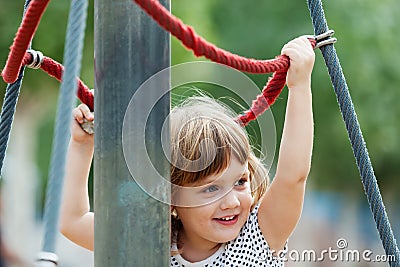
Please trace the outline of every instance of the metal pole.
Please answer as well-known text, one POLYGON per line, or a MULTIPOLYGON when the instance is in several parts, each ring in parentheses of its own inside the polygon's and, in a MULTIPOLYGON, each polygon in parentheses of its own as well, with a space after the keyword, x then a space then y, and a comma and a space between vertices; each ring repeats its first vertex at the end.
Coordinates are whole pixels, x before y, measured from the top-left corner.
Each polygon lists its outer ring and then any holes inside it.
MULTIPOLYGON (((154 74, 170 65, 170 37, 130 0, 95 0, 95 117, 94 196, 95 226, 95 267, 147 266, 169 266, 170 246, 169 205, 159 202, 144 192, 132 177, 124 158, 122 142, 122 131, 125 112, 132 96, 142 83, 154 74)), ((141 114, 137 114, 137 122, 147 121, 147 149, 159 171, 165 177, 169 177, 169 163, 163 158, 155 155, 162 155, 160 134, 162 124, 169 113, 170 105, 169 93, 160 101, 147 119, 141 114)), ((167 78, 160 87, 149 90, 147 94, 154 94, 156 90, 166 90, 170 84, 167 78)), ((128 145, 131 149, 135 149, 140 137, 138 134, 136 139, 132 139, 128 145)), ((161 0, 162 4, 169 8, 169 0, 161 0)), ((137 151, 137 156, 143 156, 141 151, 137 151)), ((141 105, 140 99, 135 105, 141 105)), ((168 196, 170 189, 165 189, 168 196)), ((144 104, 147 99, 142 98, 144 104)))

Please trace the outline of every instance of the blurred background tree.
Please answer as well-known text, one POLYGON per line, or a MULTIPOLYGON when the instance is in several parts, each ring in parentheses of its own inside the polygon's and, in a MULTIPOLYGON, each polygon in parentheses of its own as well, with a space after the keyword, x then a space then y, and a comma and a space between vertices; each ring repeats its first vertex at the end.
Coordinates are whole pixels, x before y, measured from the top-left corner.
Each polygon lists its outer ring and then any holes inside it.
MULTIPOLYGON (((399 9, 394 0, 380 2, 368 1, 325 1, 326 16, 330 27, 336 31, 335 35, 339 40, 336 46, 359 118, 379 182, 382 187, 383 192, 396 195, 395 190, 400 185, 399 174, 400 148, 397 139, 400 128, 398 121, 400 107, 396 103, 399 96, 400 69, 398 65, 400 54, 396 52, 400 42, 398 25, 399 19, 396 15, 399 9)), ((272 58, 279 53, 283 44, 294 37, 304 34, 312 34, 313 30, 306 4, 300 1, 281 1, 277 4, 271 1, 230 1, 226 0, 212 1, 205 1, 195 4, 191 1, 175 0, 173 4, 173 11, 187 23, 193 25, 197 32, 208 40, 227 50, 249 57, 258 58, 272 58)), ((359 176, 348 139, 322 57, 318 51, 313 76, 314 112, 315 116, 315 146, 313 158, 311 183, 321 190, 336 190, 357 194, 362 193, 359 176)), ((278 137, 282 131, 286 92, 286 90, 272 108, 276 121, 278 137)), ((173 64, 196 59, 173 39, 173 64)), ((248 75, 262 88, 267 78, 262 75, 248 75)))
MULTIPOLYGON (((399 201, 400 145, 398 138, 400 131, 400 106, 396 103, 400 96, 400 60, 399 15, 400 7, 395 0, 374 1, 370 0, 336 1, 323 1, 329 25, 335 32, 338 42, 335 46, 342 64, 367 145, 395 233, 400 233, 400 209, 394 205, 399 201)), ((321 53, 316 51, 316 61, 313 73, 313 89, 315 128, 315 141, 312 166, 302 219, 291 241, 291 246, 295 248, 328 248, 340 237, 346 237, 354 247, 372 249, 376 255, 381 247, 375 227, 365 199, 356 165, 321 53)), ((172 0, 172 13, 194 28, 199 35, 220 47, 237 54, 258 59, 270 59, 279 54, 282 46, 288 41, 300 35, 314 33, 305 1, 261 1, 203 0, 199 1, 172 0)), ((14 245, 20 251, 37 251, 29 247, 33 240, 40 240, 36 227, 26 227, 31 198, 26 192, 34 191, 24 185, 32 178, 36 179, 31 187, 36 187, 36 219, 41 219, 48 173, 59 83, 41 71, 27 69, 10 140, 11 149, 17 147, 24 160, 29 159, 30 163, 21 163, 17 157, 11 167, 11 178, 20 186, 11 192, 4 192, 12 196, 13 207, 25 205, 8 225, 12 240, 16 231, 23 238, 17 239, 14 245), (32 240, 22 243, 17 240, 28 240, 32 240), (31 170, 37 173, 29 176, 31 170)), ((41 22, 33 42, 33 47, 62 63, 66 26, 70 1, 51 1, 41 22)), ((20 23, 24 0, 14 1, 0 0, 0 63, 4 65, 13 39, 20 23)), ((81 78, 89 87, 94 88, 93 53, 93 8, 94 0, 90 1, 81 78)), ((172 37, 172 65, 187 62, 207 59, 196 57, 172 37)), ((282 132, 287 93, 285 89, 272 108, 275 119, 278 143, 282 132)), ((262 89, 269 75, 247 75, 262 89)), ((220 97, 223 91, 206 84, 193 85, 207 90, 215 96, 220 97)), ((69 253, 63 261, 79 259, 76 253, 69 253)), ((187 95, 190 85, 174 91, 187 95)), ((327 262, 327 266, 344 266, 327 262)), ((0 86, 5 89, 6 85, 1 79, 0 86)), ((82 261, 80 266, 92 266, 82 261)), ((310 263, 295 266, 315 266, 310 263)), ((67 242, 61 248, 71 244, 67 242)), ((75 263, 69 266, 79 266, 75 263)))
MULTIPOLYGON (((385 195, 397 197, 396 190, 400 185, 400 141, 398 143, 400 107, 396 102, 400 97, 400 64, 400 60, 399 15, 400 7, 395 0, 373 1, 353 1, 338 0, 325 2, 326 14, 330 27, 335 30, 338 41, 336 48, 343 67, 379 182, 385 195)), ((197 33, 218 46, 232 52, 248 57, 263 59, 272 58, 279 54, 281 47, 292 38, 305 34, 312 34, 313 30, 306 3, 302 1, 262 1, 250 0, 246 1, 210 0, 194 1, 172 0, 172 12, 186 23, 193 26, 197 33)), ((362 194, 359 176, 326 69, 318 50, 313 76, 313 90, 315 121, 315 145, 310 183, 314 187, 321 190, 345 192, 357 195, 362 194)), ((45 115, 38 117, 34 114, 27 112, 37 124, 38 140, 34 140, 37 144, 36 163, 39 167, 43 192, 47 176, 51 147, 51 140, 59 84, 41 71, 27 70, 18 107, 23 110, 32 105, 39 105, 45 115)), ((34 38, 33 47, 62 62, 66 23, 70 1, 51 1, 34 38)), ((0 0, 2 8, 0 10, 0 62, 5 62, 12 40, 19 25, 22 12, 23 1, 0 0)), ((93 1, 90 1, 84 57, 81 78, 90 87, 94 87, 93 64, 93 1)), ((206 59, 195 57, 172 37, 172 64, 206 59)), ((285 89, 272 109, 275 117, 278 138, 281 134, 287 93, 285 89)), ((267 79, 267 75, 249 75, 261 89, 267 79)), ((1 85, 4 89, 6 84, 2 81, 1 85)))
MULTIPOLYGON (((39 188, 37 194, 37 207, 38 217, 40 217, 43 209, 49 166, 54 124, 59 86, 59 82, 49 76, 44 72, 40 70, 34 70, 26 69, 25 74, 24 81, 20 97, 16 111, 30 117, 36 121, 37 140, 33 140, 36 144, 36 155, 35 160, 39 170, 39 188), (34 112, 31 112, 33 106, 41 106, 34 108, 34 112)), ((70 5, 70 1, 51 1, 45 12, 34 37, 32 47, 37 50, 41 51, 46 55, 62 63, 67 20, 70 5)), ((12 41, 20 24, 23 11, 24 1, 11 1, 1 0, 0 21, 0 34, 2 41, 0 44, 0 61, 4 67, 12 41)), ((81 78, 89 87, 93 88, 94 81, 93 62, 93 12, 93 1, 91 1, 88 11, 88 17, 82 65, 81 78)), ((1 85, 4 89, 7 85, 1 79, 1 85)), ((3 88, 2 95, 6 92, 3 88)))

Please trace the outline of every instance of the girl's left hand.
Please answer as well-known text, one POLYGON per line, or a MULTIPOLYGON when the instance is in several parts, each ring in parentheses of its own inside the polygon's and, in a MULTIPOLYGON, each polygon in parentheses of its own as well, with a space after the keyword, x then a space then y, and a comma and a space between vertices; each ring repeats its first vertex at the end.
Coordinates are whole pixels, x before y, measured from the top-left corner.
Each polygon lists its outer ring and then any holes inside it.
POLYGON ((286 82, 289 89, 292 89, 296 87, 303 87, 305 86, 309 88, 311 84, 311 75, 314 64, 315 58, 315 54, 313 50, 312 46, 310 42, 306 36, 301 36, 287 43, 282 49, 281 54, 289 57, 290 61, 290 66, 287 74, 287 78, 286 82))

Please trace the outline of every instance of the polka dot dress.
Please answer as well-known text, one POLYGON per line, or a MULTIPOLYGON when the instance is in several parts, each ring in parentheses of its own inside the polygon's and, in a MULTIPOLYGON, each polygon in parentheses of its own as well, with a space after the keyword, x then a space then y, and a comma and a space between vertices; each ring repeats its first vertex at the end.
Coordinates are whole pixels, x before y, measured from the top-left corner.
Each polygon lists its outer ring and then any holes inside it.
POLYGON ((208 258, 200 262, 191 263, 182 258, 180 255, 171 256, 170 266, 173 267, 230 267, 254 266, 269 267, 280 267, 284 266, 284 260, 287 250, 287 245, 279 255, 279 257, 274 256, 260 230, 257 217, 258 205, 251 211, 248 219, 242 228, 237 238, 221 246, 218 251, 208 258))

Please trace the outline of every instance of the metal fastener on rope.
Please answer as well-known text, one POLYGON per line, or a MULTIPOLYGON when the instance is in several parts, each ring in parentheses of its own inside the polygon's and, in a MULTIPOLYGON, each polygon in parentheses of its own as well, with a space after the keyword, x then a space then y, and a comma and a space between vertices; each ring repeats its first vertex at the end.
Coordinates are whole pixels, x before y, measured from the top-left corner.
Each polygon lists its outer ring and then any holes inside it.
POLYGON ((42 251, 43 252, 38 253, 37 260, 34 265, 36 267, 56 267, 58 264, 58 256, 55 254, 50 252, 46 252, 42 251))
POLYGON ((81 128, 87 133, 91 135, 92 134, 94 134, 94 121, 89 121, 85 119, 83 120, 85 121, 81 124, 81 128))
POLYGON ((31 63, 26 65, 28 67, 34 69, 39 69, 43 61, 44 57, 42 52, 33 50, 28 50, 26 51, 32 55, 32 61, 31 63))
MULTIPOLYGON (((91 135, 94 134, 94 120, 90 121, 89 121, 85 119, 84 118, 84 122, 81 124, 81 128, 87 133, 91 135)), ((94 89, 90 89, 90 91, 94 96, 94 89)))
POLYGON ((314 49, 317 49, 321 47, 329 44, 333 44, 337 42, 337 38, 332 37, 334 33, 334 30, 328 30, 327 32, 317 35, 313 37, 317 43, 314 49))

